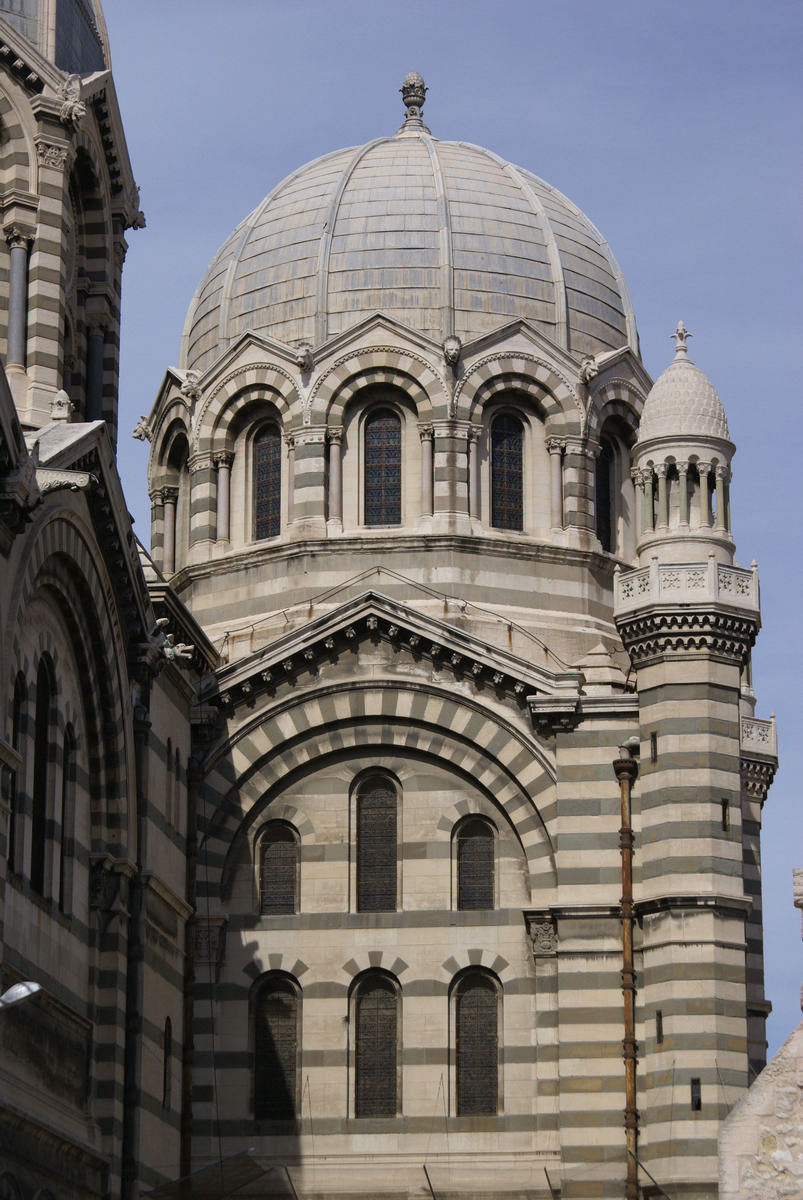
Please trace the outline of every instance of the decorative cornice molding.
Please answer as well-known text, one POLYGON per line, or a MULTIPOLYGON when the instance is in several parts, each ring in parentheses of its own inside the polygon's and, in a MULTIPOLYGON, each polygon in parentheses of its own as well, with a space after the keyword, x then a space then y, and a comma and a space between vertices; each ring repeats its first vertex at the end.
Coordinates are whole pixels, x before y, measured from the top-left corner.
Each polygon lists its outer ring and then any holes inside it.
POLYGON ((742 666, 758 634, 759 622, 757 613, 738 613, 708 608, 689 609, 678 606, 677 608, 662 607, 616 616, 617 628, 634 666, 638 667, 659 661, 667 655, 689 657, 710 656, 742 666))

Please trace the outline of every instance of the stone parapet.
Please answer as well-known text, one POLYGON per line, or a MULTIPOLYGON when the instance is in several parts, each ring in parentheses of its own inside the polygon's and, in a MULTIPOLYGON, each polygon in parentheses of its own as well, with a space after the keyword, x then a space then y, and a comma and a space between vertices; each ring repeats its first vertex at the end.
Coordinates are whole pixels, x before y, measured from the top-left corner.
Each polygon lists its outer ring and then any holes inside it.
POLYGON ((755 610, 759 609, 759 582, 756 568, 747 569, 718 564, 712 554, 707 561, 679 565, 659 563, 656 555, 648 567, 627 571, 616 571, 614 581, 614 608, 616 615, 624 614, 648 604, 708 604, 712 602, 742 609, 755 610))

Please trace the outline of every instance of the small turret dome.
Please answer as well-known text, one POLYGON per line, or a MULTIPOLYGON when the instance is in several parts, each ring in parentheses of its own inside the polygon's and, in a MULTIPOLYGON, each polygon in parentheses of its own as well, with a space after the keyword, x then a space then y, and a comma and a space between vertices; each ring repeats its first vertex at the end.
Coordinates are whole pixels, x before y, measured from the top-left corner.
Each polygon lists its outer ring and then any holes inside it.
POLYGON ((638 442, 640 446, 659 438, 681 438, 685 440, 699 438, 714 438, 729 441, 730 437, 724 408, 716 390, 704 374, 688 357, 687 340, 690 335, 681 321, 673 335, 676 341, 676 355, 669 367, 661 374, 649 393, 641 417, 638 442))

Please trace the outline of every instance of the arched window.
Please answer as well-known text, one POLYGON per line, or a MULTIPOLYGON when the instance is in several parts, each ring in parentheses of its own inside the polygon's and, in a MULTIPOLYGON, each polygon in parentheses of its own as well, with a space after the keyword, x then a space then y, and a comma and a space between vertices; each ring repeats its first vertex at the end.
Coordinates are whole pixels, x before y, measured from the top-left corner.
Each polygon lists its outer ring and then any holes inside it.
POLYGON ((456 1043, 456 1115, 497 1114, 499 1105, 499 1079, 498 1056, 499 992, 495 980, 485 972, 471 971, 459 981, 454 994, 456 1043))
POLYGON ((254 1113, 257 1120, 285 1121, 294 1120, 297 1112, 298 1088, 298 1058, 300 1005, 298 988, 290 978, 279 974, 270 974, 259 987, 255 995, 254 1010, 254 1113))
POLYGON ((64 733, 59 824, 58 867, 58 910, 63 913, 69 912, 72 886, 72 869, 73 849, 72 845, 75 805, 76 741, 72 726, 68 725, 64 733))
POLYGON ((379 776, 365 780, 359 786, 356 797, 356 830, 357 852, 356 856, 357 910, 361 912, 384 911, 395 911, 397 899, 397 796, 395 788, 387 778, 379 776))
POLYGON ((354 995, 355 1058, 355 1116, 360 1117, 394 1117, 399 1109, 397 1064, 398 1052, 398 1014, 399 1000, 398 989, 389 977, 372 973, 360 982, 354 995))
POLYGON ((518 531, 523 531, 523 451, 524 433, 522 423, 514 416, 504 413, 495 417, 491 425, 491 523, 494 528, 518 531))
POLYGON ((49 804, 52 703, 51 671, 48 661, 44 656, 40 661, 37 673, 34 736, 34 770, 31 827, 31 849, 30 882, 32 890, 43 896, 45 892, 45 883, 47 851, 48 809, 49 804))
POLYGON ((370 526, 401 525, 401 421, 397 414, 388 409, 376 409, 367 416, 364 426, 364 523, 370 526))
POLYGON ((172 1024, 169 1016, 165 1021, 163 1036, 163 1085, 162 1108, 168 1111, 171 1107, 172 1077, 172 1024))
MULTIPOLYGON (((634 433, 620 417, 610 417, 605 421, 600 438, 600 450, 595 463, 595 531, 603 551, 631 559, 635 551, 635 493, 630 471, 630 447, 634 433)), ((674 498, 677 503, 677 490, 675 486, 674 498)))
POLYGON ((471 817, 461 822, 456 831, 457 907, 462 910, 473 910, 492 909, 495 903, 495 841, 493 828, 488 821, 480 817, 471 817))
POLYGON ((259 841, 259 905, 261 914, 271 915, 296 913, 298 907, 299 844, 297 835, 291 826, 278 820, 268 824, 259 841))
POLYGON ((255 538, 262 539, 278 536, 280 531, 281 509, 281 435, 277 426, 267 425, 258 432, 253 442, 253 482, 255 525, 255 538))
POLYGON ((596 461, 595 490, 596 535, 604 551, 611 552, 614 548, 615 515, 613 508, 613 499, 615 484, 615 452, 610 442, 606 439, 601 442, 601 449, 596 461))
MULTIPOLYGON (((14 772, 11 782, 9 799, 10 809, 7 844, 7 861, 9 871, 17 871, 19 868, 17 855, 18 819, 24 775, 24 758, 14 772)), ((23 727, 26 690, 24 678, 20 672, 15 681, 12 718, 12 747, 19 753, 23 752, 23 727)))

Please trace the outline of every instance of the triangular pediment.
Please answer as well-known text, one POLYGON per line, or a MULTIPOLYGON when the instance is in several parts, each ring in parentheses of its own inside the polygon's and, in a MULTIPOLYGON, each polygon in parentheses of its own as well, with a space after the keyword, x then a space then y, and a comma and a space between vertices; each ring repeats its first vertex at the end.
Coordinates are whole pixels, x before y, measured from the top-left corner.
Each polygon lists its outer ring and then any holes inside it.
POLYGON ((272 693, 316 672, 320 663, 355 650, 367 641, 388 643, 420 660, 431 660, 440 670, 520 702, 537 694, 573 708, 578 704, 584 675, 578 670, 551 670, 528 662, 520 657, 371 590, 330 612, 287 634, 247 658, 218 669, 201 687, 200 702, 226 708, 253 703, 258 693, 272 693))

